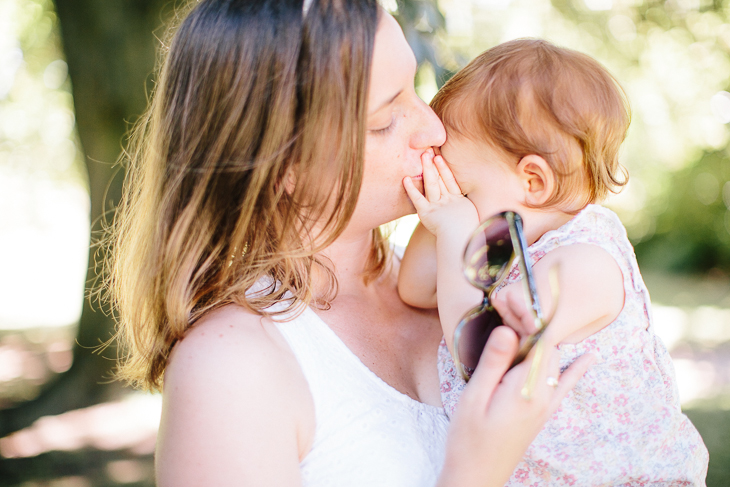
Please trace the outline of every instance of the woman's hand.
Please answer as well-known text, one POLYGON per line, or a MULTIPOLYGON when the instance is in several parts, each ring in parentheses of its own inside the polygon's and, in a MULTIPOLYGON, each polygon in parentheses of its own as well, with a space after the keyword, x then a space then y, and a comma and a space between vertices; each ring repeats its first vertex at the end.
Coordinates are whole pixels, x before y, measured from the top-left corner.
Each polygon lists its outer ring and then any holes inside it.
MULTIPOLYGON (((526 337, 536 332, 537 330, 533 316, 533 313, 528 306, 523 289, 523 283, 518 281, 507 285, 497 291, 490 296, 490 302, 500 316, 503 324, 513 329, 522 338, 526 337)), ((542 298, 539 304, 543 304, 542 298)), ((544 306, 542 311, 545 312, 544 306)))
POLYGON ((521 394, 534 353, 524 362, 505 374, 518 348, 518 338, 509 327, 499 327, 491 335, 478 366, 463 394, 451 423, 447 445, 445 464, 438 485, 442 487, 502 486, 506 483, 525 452, 546 421, 559 406, 561 401, 595 360, 593 355, 582 356, 561 375, 559 371, 559 357, 553 343, 546 342, 535 389, 530 400, 524 400, 521 394), (557 386, 547 385, 547 377, 560 378, 557 386))

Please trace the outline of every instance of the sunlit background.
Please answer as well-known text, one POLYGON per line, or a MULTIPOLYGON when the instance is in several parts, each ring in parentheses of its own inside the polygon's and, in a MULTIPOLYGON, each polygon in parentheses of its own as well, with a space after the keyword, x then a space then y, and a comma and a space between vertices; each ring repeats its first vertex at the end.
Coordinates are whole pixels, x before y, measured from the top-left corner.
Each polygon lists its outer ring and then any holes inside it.
MULTIPOLYGON (((634 112, 621 160, 632 176, 625 190, 606 203, 623 218, 653 298, 656 328, 674 357, 683 407, 697 425, 711 450, 709 486, 730 486, 730 440, 730 340, 730 130, 730 25, 727 21, 730 4, 719 0, 442 0, 434 1, 381 2, 397 15, 420 62, 416 90, 428 102, 446 78, 484 49, 516 37, 542 37, 593 56, 607 66, 627 91, 634 112)), ((53 377, 69 369, 84 294, 90 230, 87 170, 76 130, 73 96, 53 2, 45 0, 0 0, 0 409, 32 400, 53 377)), ((152 485, 151 457, 160 409, 159 397, 136 393, 117 400, 41 419, 30 427, 0 440, 0 485, 38 486, 152 485), (74 456, 53 456, 55 452, 83 452, 87 461, 74 456), (45 467, 32 458, 46 458, 45 467)), ((405 245, 417 219, 409 216, 399 222, 392 239, 405 245)))

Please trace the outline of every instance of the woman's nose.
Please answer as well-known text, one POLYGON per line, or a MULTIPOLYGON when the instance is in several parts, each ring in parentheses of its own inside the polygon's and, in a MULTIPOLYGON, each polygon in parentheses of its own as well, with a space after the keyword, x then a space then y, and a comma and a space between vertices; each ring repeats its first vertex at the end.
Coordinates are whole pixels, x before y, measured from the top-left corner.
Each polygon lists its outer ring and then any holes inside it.
POLYGON ((434 146, 439 147, 445 143, 446 135, 443 124, 433 111, 431 107, 418 98, 417 100, 419 116, 416 122, 415 131, 411 138, 411 148, 419 150, 434 146))

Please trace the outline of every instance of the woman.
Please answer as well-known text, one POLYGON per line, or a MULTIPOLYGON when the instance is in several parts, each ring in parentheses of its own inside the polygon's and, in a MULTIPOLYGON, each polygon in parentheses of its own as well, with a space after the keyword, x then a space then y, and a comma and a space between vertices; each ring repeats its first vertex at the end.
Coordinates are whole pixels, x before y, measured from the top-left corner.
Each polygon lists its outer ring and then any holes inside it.
POLYGON ((170 43, 148 115, 136 132, 124 200, 115 223, 115 247, 110 286, 120 318, 121 337, 129 352, 119 374, 140 387, 163 389, 163 413, 157 445, 158 486, 227 485, 502 485, 547 417, 588 366, 580 361, 564 374, 557 390, 544 385, 548 372, 557 377, 556 357, 548 357, 541 368, 543 381, 531 402, 519 396, 529 362, 503 376, 516 349, 516 336, 506 328, 495 332, 450 427, 442 410, 435 361, 441 331, 435 313, 411 308, 400 301, 396 289, 398 264, 377 227, 413 211, 401 180, 421 174, 420 156, 427 148, 444 143, 442 124, 413 91, 416 62, 396 22, 372 0, 230 0, 203 0, 185 17, 170 43))

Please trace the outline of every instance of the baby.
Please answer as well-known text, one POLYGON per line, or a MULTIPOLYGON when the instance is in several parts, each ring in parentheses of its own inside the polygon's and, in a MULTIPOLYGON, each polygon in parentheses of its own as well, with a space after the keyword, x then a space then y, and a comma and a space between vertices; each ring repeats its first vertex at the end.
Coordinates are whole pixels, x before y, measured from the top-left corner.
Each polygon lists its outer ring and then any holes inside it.
MULTIPOLYGON (((424 196, 407 177, 403 183, 421 219, 403 258, 398 285, 402 300, 416 307, 438 307, 444 335, 439 351, 439 371, 443 404, 448 414, 453 413, 465 384, 452 359, 454 330, 464 313, 481 302, 483 295, 463 278, 461 261, 468 238, 480 221, 505 210, 521 215, 542 309, 550 321, 546 332, 559 346, 561 371, 582 354, 593 353, 599 359, 567 397, 529 448, 507 486, 704 485, 709 455, 696 429, 681 412, 672 363, 665 347, 653 331, 649 296, 622 224, 613 212, 595 204, 627 182, 627 176, 617 157, 631 118, 623 90, 605 69, 591 57, 538 40, 515 40, 486 51, 447 82, 431 103, 447 129, 447 140, 436 156, 430 151, 423 156, 424 196), (559 295, 554 299, 550 273, 556 271, 559 295)), ((506 310, 525 305, 519 267, 515 264, 490 298, 506 322, 522 332, 516 315, 506 310)))

